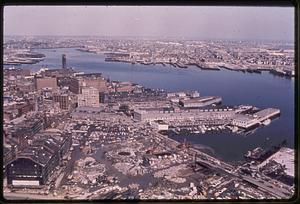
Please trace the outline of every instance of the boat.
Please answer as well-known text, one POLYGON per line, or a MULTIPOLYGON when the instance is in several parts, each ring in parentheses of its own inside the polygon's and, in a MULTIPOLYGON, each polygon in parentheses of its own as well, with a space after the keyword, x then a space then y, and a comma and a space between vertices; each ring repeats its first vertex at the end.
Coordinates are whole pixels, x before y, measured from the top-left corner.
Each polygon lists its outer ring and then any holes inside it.
POLYGON ((220 126, 219 127, 220 130, 224 130, 226 128, 222 125, 220 126))
POLYGON ((268 119, 262 122, 264 126, 265 125, 266 126, 270 124, 272 122, 270 121, 272 120, 268 119))
POLYGON ((238 131, 240 129, 237 127, 235 125, 232 129, 233 134, 234 133, 238 131))

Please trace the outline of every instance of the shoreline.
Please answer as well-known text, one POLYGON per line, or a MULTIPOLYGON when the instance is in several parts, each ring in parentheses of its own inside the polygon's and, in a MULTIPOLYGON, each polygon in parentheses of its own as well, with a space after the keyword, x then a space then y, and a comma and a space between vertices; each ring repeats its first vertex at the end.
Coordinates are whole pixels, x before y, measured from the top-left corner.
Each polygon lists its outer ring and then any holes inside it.
POLYGON ((178 66, 178 64, 176 63, 155 62, 153 62, 147 63, 138 61, 134 62, 124 60, 114 59, 107 59, 105 58, 105 62, 127 63, 135 64, 148 65, 161 65, 165 66, 170 65, 170 67, 183 69, 187 69, 193 66, 205 71, 220 71, 226 69, 224 70, 239 72, 254 74, 262 74, 262 72, 268 72, 268 74, 271 74, 275 76, 279 76, 284 77, 290 79, 295 78, 295 76, 290 74, 285 73, 281 71, 276 71, 278 70, 264 68, 260 69, 255 69, 249 68, 245 69, 239 68, 230 68, 225 66, 213 67, 211 68, 207 67, 203 67, 195 63, 190 63, 178 66))
MULTIPOLYGON (((204 67, 197 63, 184 63, 186 64, 175 62, 158 62, 160 61, 154 62, 146 62, 141 60, 133 61, 121 59, 117 59, 110 57, 106 57, 105 54, 106 52, 99 53, 95 51, 93 51, 83 50, 76 46, 77 47, 67 47, 67 49, 73 49, 76 51, 100 55, 104 56, 104 62, 126 63, 132 64, 149 65, 155 66, 156 65, 161 65, 165 67, 169 67, 183 69, 187 69, 191 67, 195 67, 205 71, 217 71, 226 70, 230 71, 241 72, 251 74, 262 74, 262 72, 267 72, 272 75, 275 76, 283 77, 289 79, 294 79, 296 75, 292 74, 289 74, 281 70, 277 70, 270 68, 235 68, 223 65, 215 65, 218 67, 204 67)), ((49 49, 47 50, 58 49, 66 49, 65 47, 60 47, 62 48, 39 48, 34 50, 40 50, 38 49, 44 50, 49 49)), ((17 66, 21 69, 23 64, 20 64, 16 65, 11 65, 12 66, 17 66)), ((39 61, 41 62, 34 63, 34 66, 38 64, 43 61, 39 61)), ((3 64, 5 66, 11 66, 9 65, 3 64)), ((3 68, 6 69, 5 67, 3 68)))

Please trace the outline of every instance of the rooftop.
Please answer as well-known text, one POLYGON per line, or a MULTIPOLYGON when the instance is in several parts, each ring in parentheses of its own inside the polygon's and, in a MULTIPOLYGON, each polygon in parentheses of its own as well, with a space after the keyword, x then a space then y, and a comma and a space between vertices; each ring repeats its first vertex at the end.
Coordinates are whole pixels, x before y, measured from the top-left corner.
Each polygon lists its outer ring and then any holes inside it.
POLYGON ((28 158, 43 166, 45 166, 51 158, 53 155, 54 154, 42 146, 41 145, 37 145, 35 146, 30 146, 22 151, 17 157, 17 159, 20 158, 28 158))
POLYGON ((181 102, 188 103, 195 103, 204 102, 214 99, 220 98, 221 97, 211 96, 204 96, 195 98, 184 100, 181 102))
POLYGON ((234 120, 243 121, 241 122, 246 122, 251 121, 255 119, 253 116, 241 114, 236 114, 236 118, 235 116, 234 120))
POLYGON ((279 109, 273 108, 268 108, 264 109, 260 111, 259 111, 256 113, 254 114, 257 115, 259 117, 264 117, 265 116, 273 113, 279 111, 279 109))

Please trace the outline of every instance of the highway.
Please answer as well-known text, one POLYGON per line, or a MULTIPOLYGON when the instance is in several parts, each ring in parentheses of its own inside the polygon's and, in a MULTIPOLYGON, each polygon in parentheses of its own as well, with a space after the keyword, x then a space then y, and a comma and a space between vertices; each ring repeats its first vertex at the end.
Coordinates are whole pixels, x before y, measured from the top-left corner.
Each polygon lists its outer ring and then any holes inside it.
POLYGON ((258 187, 279 199, 286 198, 291 194, 290 191, 283 188, 280 188, 269 182, 265 181, 261 179, 255 178, 249 176, 243 175, 239 173, 231 171, 231 172, 223 168, 222 166, 214 164, 205 160, 198 158, 197 157, 196 162, 202 164, 218 171, 221 171, 232 176, 248 182, 258 187))

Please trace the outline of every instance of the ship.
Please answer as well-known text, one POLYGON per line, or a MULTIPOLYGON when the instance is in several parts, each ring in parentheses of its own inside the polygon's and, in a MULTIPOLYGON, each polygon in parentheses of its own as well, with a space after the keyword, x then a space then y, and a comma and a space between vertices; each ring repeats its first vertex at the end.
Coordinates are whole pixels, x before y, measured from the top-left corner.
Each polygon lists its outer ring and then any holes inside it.
POLYGON ((280 144, 273 146, 268 150, 263 150, 260 148, 255 148, 254 150, 250 151, 249 151, 243 156, 248 160, 252 160, 256 161, 261 162, 265 160, 277 152, 283 147, 287 145, 287 141, 285 140, 283 140, 280 144))
POLYGON ((256 148, 251 151, 249 151, 245 154, 244 155, 245 158, 248 159, 255 160, 259 158, 262 154, 263 153, 263 149, 260 147, 258 147, 256 148))

